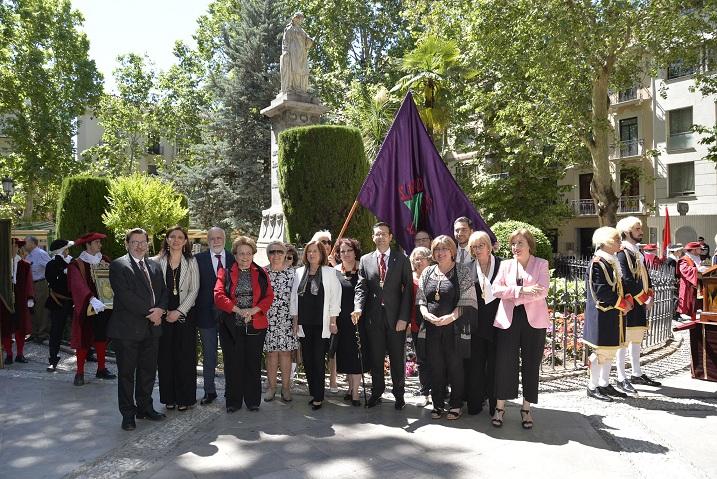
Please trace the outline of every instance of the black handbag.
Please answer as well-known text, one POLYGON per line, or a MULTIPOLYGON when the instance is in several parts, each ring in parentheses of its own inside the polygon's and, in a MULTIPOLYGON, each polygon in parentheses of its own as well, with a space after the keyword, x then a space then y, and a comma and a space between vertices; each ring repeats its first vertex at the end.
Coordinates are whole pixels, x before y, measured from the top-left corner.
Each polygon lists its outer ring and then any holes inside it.
POLYGON ((329 349, 328 354, 330 358, 334 358, 336 354, 337 348, 338 350, 338 335, 336 334, 331 334, 329 341, 329 349))

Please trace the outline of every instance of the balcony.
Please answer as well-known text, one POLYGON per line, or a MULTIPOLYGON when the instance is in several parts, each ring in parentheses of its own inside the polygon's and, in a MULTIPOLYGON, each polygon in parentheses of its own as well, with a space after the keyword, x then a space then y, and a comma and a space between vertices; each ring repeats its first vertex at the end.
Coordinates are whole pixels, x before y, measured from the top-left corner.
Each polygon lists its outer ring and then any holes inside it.
POLYGON ((637 87, 633 87, 628 89, 617 92, 611 91, 609 92, 610 108, 620 108, 631 105, 639 105, 645 100, 647 100, 651 98, 649 91, 643 88, 637 87))
POLYGON ((667 150, 682 150, 693 149, 695 146, 695 135, 691 132, 678 133, 672 134, 668 137, 667 146, 667 150))
POLYGON ((641 157, 644 153, 644 139, 635 139, 631 140, 627 140, 618 142, 616 144, 610 145, 610 159, 622 159, 634 157, 641 157))
MULTIPOLYGON (((646 210, 644 201, 644 197, 638 196, 621 196, 618 200, 618 205, 617 214, 644 214, 646 210)), ((597 215, 595 204, 592 199, 581 199, 579 200, 571 200, 571 205, 575 215, 578 216, 592 216, 597 215)))

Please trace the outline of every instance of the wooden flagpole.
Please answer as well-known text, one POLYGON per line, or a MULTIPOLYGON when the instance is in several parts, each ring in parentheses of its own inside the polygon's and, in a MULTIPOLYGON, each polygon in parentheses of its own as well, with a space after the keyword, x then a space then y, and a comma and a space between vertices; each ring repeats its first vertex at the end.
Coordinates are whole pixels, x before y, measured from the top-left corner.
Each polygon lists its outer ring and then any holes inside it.
POLYGON ((330 254, 330 256, 334 256, 339 241, 344 235, 353 216, 359 205, 358 199, 356 199, 353 204, 345 220, 338 236, 334 242, 334 245, 330 254))

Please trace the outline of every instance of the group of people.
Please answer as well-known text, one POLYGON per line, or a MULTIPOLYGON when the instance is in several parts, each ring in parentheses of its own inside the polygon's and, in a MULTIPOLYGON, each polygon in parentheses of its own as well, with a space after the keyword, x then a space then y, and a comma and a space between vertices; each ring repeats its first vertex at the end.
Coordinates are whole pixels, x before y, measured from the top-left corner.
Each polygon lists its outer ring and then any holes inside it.
MULTIPOLYGON (((346 374, 348 388, 343 399, 359 407, 364 374, 371 374, 371 391, 363 404, 370 409, 381 404, 386 387, 384 370, 387 356, 395 409, 405 408, 406 343, 409 333, 414 346, 419 372, 418 406, 432 405, 431 418, 455 420, 462 416, 465 403, 469 414, 479 414, 487 404, 493 426, 503 426, 506 400, 517 398, 522 383, 521 426, 529 430, 534 425, 530 406, 538 402, 538 381, 549 317, 546 299, 549 287, 548 261, 535 256, 536 242, 530 231, 521 228, 510 235, 511 259, 496 257, 496 246, 485 231, 474 231, 470 218, 455 219, 453 237, 418 231, 410 255, 392 245, 391 227, 382 221, 372 226, 374 249, 364 255, 357 239, 341 238, 333 246, 329 231, 320 231, 304 246, 302 259, 293 245, 274 240, 265 247, 270 264, 262 268, 253 260, 258 248, 252 238, 240 235, 227 250, 225 231, 216 227, 207 231, 208 250, 193 256, 186 229, 178 225, 167 230, 158 255, 147 258, 149 235, 138 227, 125 236, 126 255, 111 262, 101 251, 104 235, 91 232, 73 241, 57 239, 50 246, 51 259, 44 264, 44 275, 49 286, 45 304, 51 316, 49 371, 56 371, 61 336, 67 319, 72 317, 71 344, 78 357, 74 385, 84 385, 84 367, 92 348, 97 354, 97 379, 116 378, 106 367, 105 356, 109 337, 117 357, 118 398, 123 430, 135 429, 135 419, 161 420, 166 415, 153 407, 152 392, 158 371, 160 400, 167 410, 185 411, 197 403, 196 351, 198 335, 202 344, 204 406, 218 398, 215 380, 219 345, 223 353, 226 412, 232 413, 244 407, 257 412, 262 401, 261 365, 264 355, 268 380, 263 401, 292 401, 292 381, 297 361, 303 364, 313 411, 324 406, 327 363, 331 389, 335 388, 337 374, 346 374), (98 292, 99 270, 107 271, 113 294, 111 305, 98 292), (85 249, 76 259, 67 254, 73 244, 85 249)), ((640 349, 653 296, 646 260, 638 246, 643 237, 640 219, 629 216, 612 228, 599 228, 592 239, 597 249, 587 276, 587 300, 583 341, 593 348, 587 396, 605 401, 635 393, 634 385, 660 385, 640 370, 640 349), (610 368, 617 359, 617 381, 614 387, 609 383, 610 368), (624 364, 629 351, 632 369, 628 378, 624 364)), ((3 345, 12 361, 10 331, 16 333, 17 361, 23 362, 22 345, 29 328, 29 310, 40 295, 33 291, 33 263, 16 258, 13 274, 16 310, 14 328, 3 328, 3 345)))

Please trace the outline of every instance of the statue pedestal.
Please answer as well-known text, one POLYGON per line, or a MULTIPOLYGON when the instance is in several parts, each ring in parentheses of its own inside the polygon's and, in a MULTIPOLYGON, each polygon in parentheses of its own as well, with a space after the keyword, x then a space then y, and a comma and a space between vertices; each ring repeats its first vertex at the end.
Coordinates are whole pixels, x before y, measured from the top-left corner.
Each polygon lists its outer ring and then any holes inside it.
POLYGON ((305 93, 280 92, 268 107, 264 108, 261 113, 271 119, 271 204, 269 208, 262 211, 262 220, 257 243, 258 251, 254 261, 261 265, 268 264, 268 259, 266 253, 266 247, 270 241, 292 241, 285 237, 285 231, 283 211, 279 190, 278 167, 278 135, 286 129, 299 126, 306 126, 319 123, 321 115, 329 110, 318 99, 305 93))

